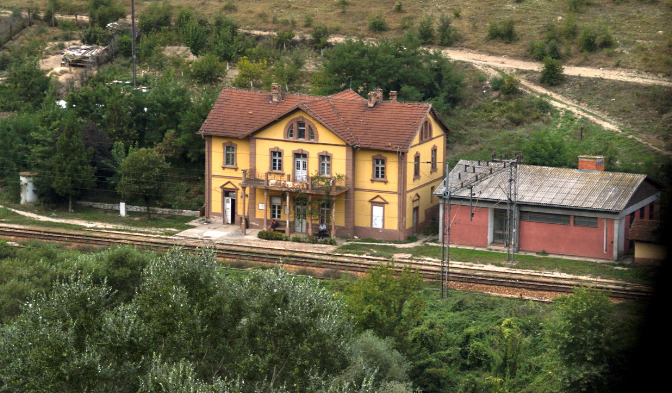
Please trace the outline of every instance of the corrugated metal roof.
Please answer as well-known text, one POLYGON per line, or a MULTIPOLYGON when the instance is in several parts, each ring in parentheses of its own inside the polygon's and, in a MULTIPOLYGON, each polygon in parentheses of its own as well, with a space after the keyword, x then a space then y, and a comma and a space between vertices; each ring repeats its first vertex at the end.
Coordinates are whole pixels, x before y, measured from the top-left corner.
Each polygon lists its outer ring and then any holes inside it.
MULTIPOLYGON (((646 175, 615 172, 582 170, 518 164, 518 179, 517 202, 521 204, 527 204, 609 211, 620 211, 624 209, 638 188, 646 178, 646 175)), ((478 200, 507 201, 509 177, 509 168, 504 168, 503 164, 498 162, 482 162, 467 160, 461 160, 449 173, 451 198, 469 199, 469 185, 473 186, 473 197, 478 200)), ((444 193, 443 183, 434 193, 439 196, 444 193)))

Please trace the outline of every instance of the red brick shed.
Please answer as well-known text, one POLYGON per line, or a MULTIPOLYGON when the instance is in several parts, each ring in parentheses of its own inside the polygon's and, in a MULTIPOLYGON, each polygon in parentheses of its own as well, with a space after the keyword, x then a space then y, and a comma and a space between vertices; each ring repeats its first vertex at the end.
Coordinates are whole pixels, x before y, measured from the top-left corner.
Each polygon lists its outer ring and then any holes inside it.
POLYGON ((449 225, 451 244, 485 247, 511 245, 515 250, 615 260, 632 249, 634 243, 630 237, 630 228, 635 219, 654 218, 660 196, 660 186, 645 175, 604 171, 604 157, 581 156, 579 167, 588 169, 559 168, 518 164, 513 183, 510 171, 500 162, 462 160, 450 171, 448 179, 450 198, 444 198, 445 182, 434 193, 442 199, 441 208, 440 233, 444 233, 443 228, 449 225), (514 206, 508 210, 509 184, 517 185, 514 206), (512 231, 507 231, 507 219, 511 222, 512 231))

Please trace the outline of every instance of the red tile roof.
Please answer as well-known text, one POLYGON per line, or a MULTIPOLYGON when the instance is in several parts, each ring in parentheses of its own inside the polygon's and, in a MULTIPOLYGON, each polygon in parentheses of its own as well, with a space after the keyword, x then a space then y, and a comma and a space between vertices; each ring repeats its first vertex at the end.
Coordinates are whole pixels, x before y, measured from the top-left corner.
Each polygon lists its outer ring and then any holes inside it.
POLYGON ((661 222, 657 220, 652 220, 636 219, 632 224, 629 231, 629 239, 634 240, 647 242, 660 243, 662 244, 661 222))
POLYGON ((199 131, 199 134, 239 138, 246 138, 268 125, 297 110, 302 110, 349 144, 356 147, 391 151, 407 151, 425 118, 432 113, 441 125, 448 131, 430 104, 422 103, 406 103, 394 101, 380 101, 372 108, 368 108, 368 101, 350 89, 326 97, 301 94, 284 94, 282 99, 276 102, 272 101, 270 92, 227 88, 223 90, 199 131))

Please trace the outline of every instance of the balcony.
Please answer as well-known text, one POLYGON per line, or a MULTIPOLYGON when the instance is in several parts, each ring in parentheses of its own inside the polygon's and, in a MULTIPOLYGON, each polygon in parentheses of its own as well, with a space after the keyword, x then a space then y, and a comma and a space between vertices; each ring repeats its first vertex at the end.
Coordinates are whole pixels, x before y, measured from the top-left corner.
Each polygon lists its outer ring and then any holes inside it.
POLYGON ((253 170, 242 170, 243 174, 241 185, 243 187, 252 187, 262 189, 277 190, 285 192, 301 192, 311 194, 324 194, 326 188, 330 188, 330 195, 339 195, 347 190, 345 182, 345 178, 327 178, 319 176, 306 176, 302 179, 292 179, 292 175, 288 174, 272 172, 258 173, 253 170))

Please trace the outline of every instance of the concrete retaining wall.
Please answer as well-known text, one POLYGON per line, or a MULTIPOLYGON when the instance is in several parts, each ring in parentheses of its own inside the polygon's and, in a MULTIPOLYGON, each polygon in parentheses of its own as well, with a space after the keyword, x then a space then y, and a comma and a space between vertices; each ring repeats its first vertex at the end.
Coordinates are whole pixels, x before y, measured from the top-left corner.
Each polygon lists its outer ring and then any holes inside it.
MULTIPOLYGON (((150 207, 150 211, 153 213, 160 214, 175 215, 182 216, 199 217, 201 212, 197 211, 189 210, 170 209, 164 208, 150 207)), ((112 210, 119 211, 120 207, 119 204, 110 204, 94 202, 82 201, 75 202, 79 205, 93 208, 97 209, 108 210, 112 210)), ((126 211, 141 212, 146 212, 146 207, 142 206, 138 206, 126 205, 126 211)))

